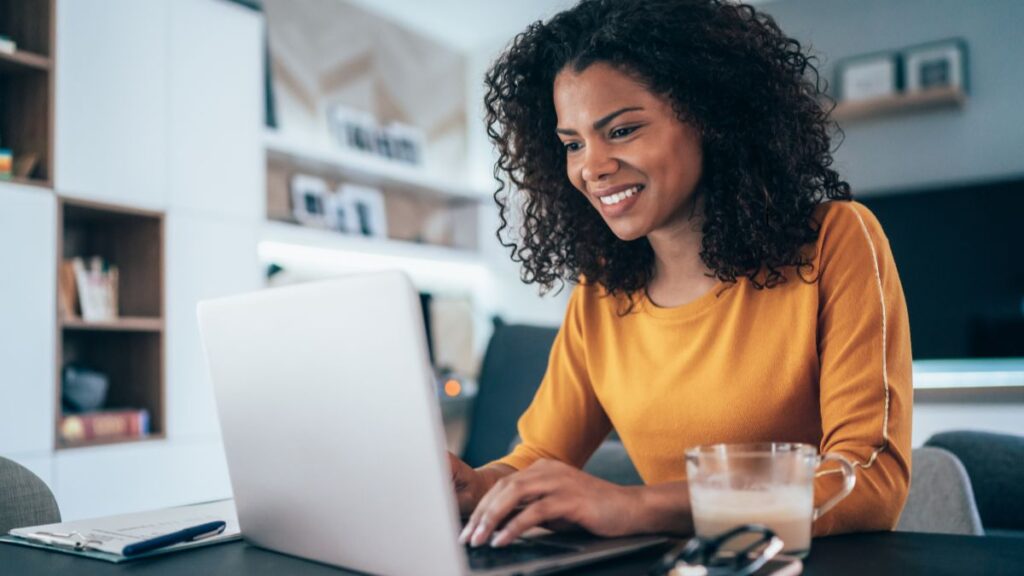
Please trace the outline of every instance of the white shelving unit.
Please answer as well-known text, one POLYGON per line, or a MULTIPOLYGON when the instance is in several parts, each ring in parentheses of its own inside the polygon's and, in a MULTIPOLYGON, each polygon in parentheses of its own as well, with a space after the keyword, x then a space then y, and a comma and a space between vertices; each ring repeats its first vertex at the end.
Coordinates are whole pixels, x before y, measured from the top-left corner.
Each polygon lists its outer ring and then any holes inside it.
POLYGON ((261 262, 282 264, 302 278, 328 277, 341 274, 374 270, 397 269, 405 271, 419 288, 440 293, 479 293, 493 289, 490 269, 476 252, 407 242, 346 235, 335 232, 281 222, 267 221, 261 231, 258 251, 261 262))
POLYGON ((419 167, 385 159, 371 154, 316 146, 290 138, 277 131, 269 130, 263 135, 267 156, 269 160, 280 160, 296 167, 373 186, 395 188, 436 198, 456 201, 460 200, 477 202, 490 196, 490 191, 469 186, 455 179, 447 178, 419 167))
MULTIPOLYGON (((264 264, 275 263, 304 279, 377 269, 399 269, 407 272, 419 288, 432 291, 470 293, 487 298, 483 293, 492 290, 490 270, 477 250, 394 239, 357 236, 283 221, 284 216, 279 208, 269 212, 260 234, 259 255, 264 264)), ((377 187, 389 194, 428 200, 432 206, 454 211, 455 225, 461 227, 462 236, 457 245, 477 245, 478 215, 477 207, 487 201, 490 193, 453 178, 448 178, 423 168, 385 159, 371 154, 314 144, 274 130, 264 132, 264 144, 268 168, 303 171, 326 178, 377 187)), ((279 199, 283 193, 280 182, 276 188, 268 188, 268 195, 279 199)), ((272 186, 273 178, 268 177, 268 186, 272 186)))

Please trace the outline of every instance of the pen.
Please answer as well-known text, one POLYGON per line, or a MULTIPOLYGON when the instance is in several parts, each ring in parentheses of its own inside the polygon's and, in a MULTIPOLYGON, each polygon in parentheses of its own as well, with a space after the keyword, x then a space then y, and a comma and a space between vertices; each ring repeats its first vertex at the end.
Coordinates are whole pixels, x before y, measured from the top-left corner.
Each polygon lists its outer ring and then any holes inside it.
POLYGON ((123 556, 128 557, 137 555, 157 549, 180 543, 198 540, 220 534, 225 530, 227 524, 223 521, 214 521, 142 541, 133 543, 125 546, 122 552, 123 556))

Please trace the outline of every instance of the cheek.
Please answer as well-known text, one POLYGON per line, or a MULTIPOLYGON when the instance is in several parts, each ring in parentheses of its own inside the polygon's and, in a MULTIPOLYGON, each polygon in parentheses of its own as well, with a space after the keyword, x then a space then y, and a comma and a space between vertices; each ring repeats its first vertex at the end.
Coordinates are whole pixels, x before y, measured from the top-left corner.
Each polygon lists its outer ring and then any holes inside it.
POLYGON ((585 192, 585 184, 582 177, 581 170, 575 166, 573 160, 567 161, 566 174, 568 179, 574 188, 581 192, 585 192))

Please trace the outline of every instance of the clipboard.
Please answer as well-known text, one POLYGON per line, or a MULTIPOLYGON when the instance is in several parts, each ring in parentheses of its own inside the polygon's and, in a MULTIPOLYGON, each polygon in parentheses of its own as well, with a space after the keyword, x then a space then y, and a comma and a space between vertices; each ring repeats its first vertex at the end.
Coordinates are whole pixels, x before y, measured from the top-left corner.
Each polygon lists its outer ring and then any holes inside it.
POLYGON ((228 499, 212 502, 165 509, 84 520, 11 529, 7 535, 0 535, 0 542, 8 543, 87 557, 114 563, 118 563, 236 540, 241 537, 234 500, 228 499), (201 524, 218 520, 226 522, 224 531, 218 535, 198 540, 176 544, 128 557, 122 554, 125 546, 201 524))

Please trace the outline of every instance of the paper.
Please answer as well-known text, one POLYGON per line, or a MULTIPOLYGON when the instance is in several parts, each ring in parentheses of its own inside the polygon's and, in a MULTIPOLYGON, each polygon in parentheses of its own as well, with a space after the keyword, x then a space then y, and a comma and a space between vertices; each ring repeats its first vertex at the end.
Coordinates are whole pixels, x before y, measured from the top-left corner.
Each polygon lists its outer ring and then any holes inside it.
POLYGON ((193 542, 186 542, 156 550, 155 554, 237 538, 241 534, 233 500, 228 499, 209 503, 85 520, 12 529, 9 533, 29 543, 39 544, 68 551, 75 542, 81 542, 87 551, 100 552, 123 558, 123 550, 127 545, 213 521, 225 521, 226 530, 220 535, 193 542))

